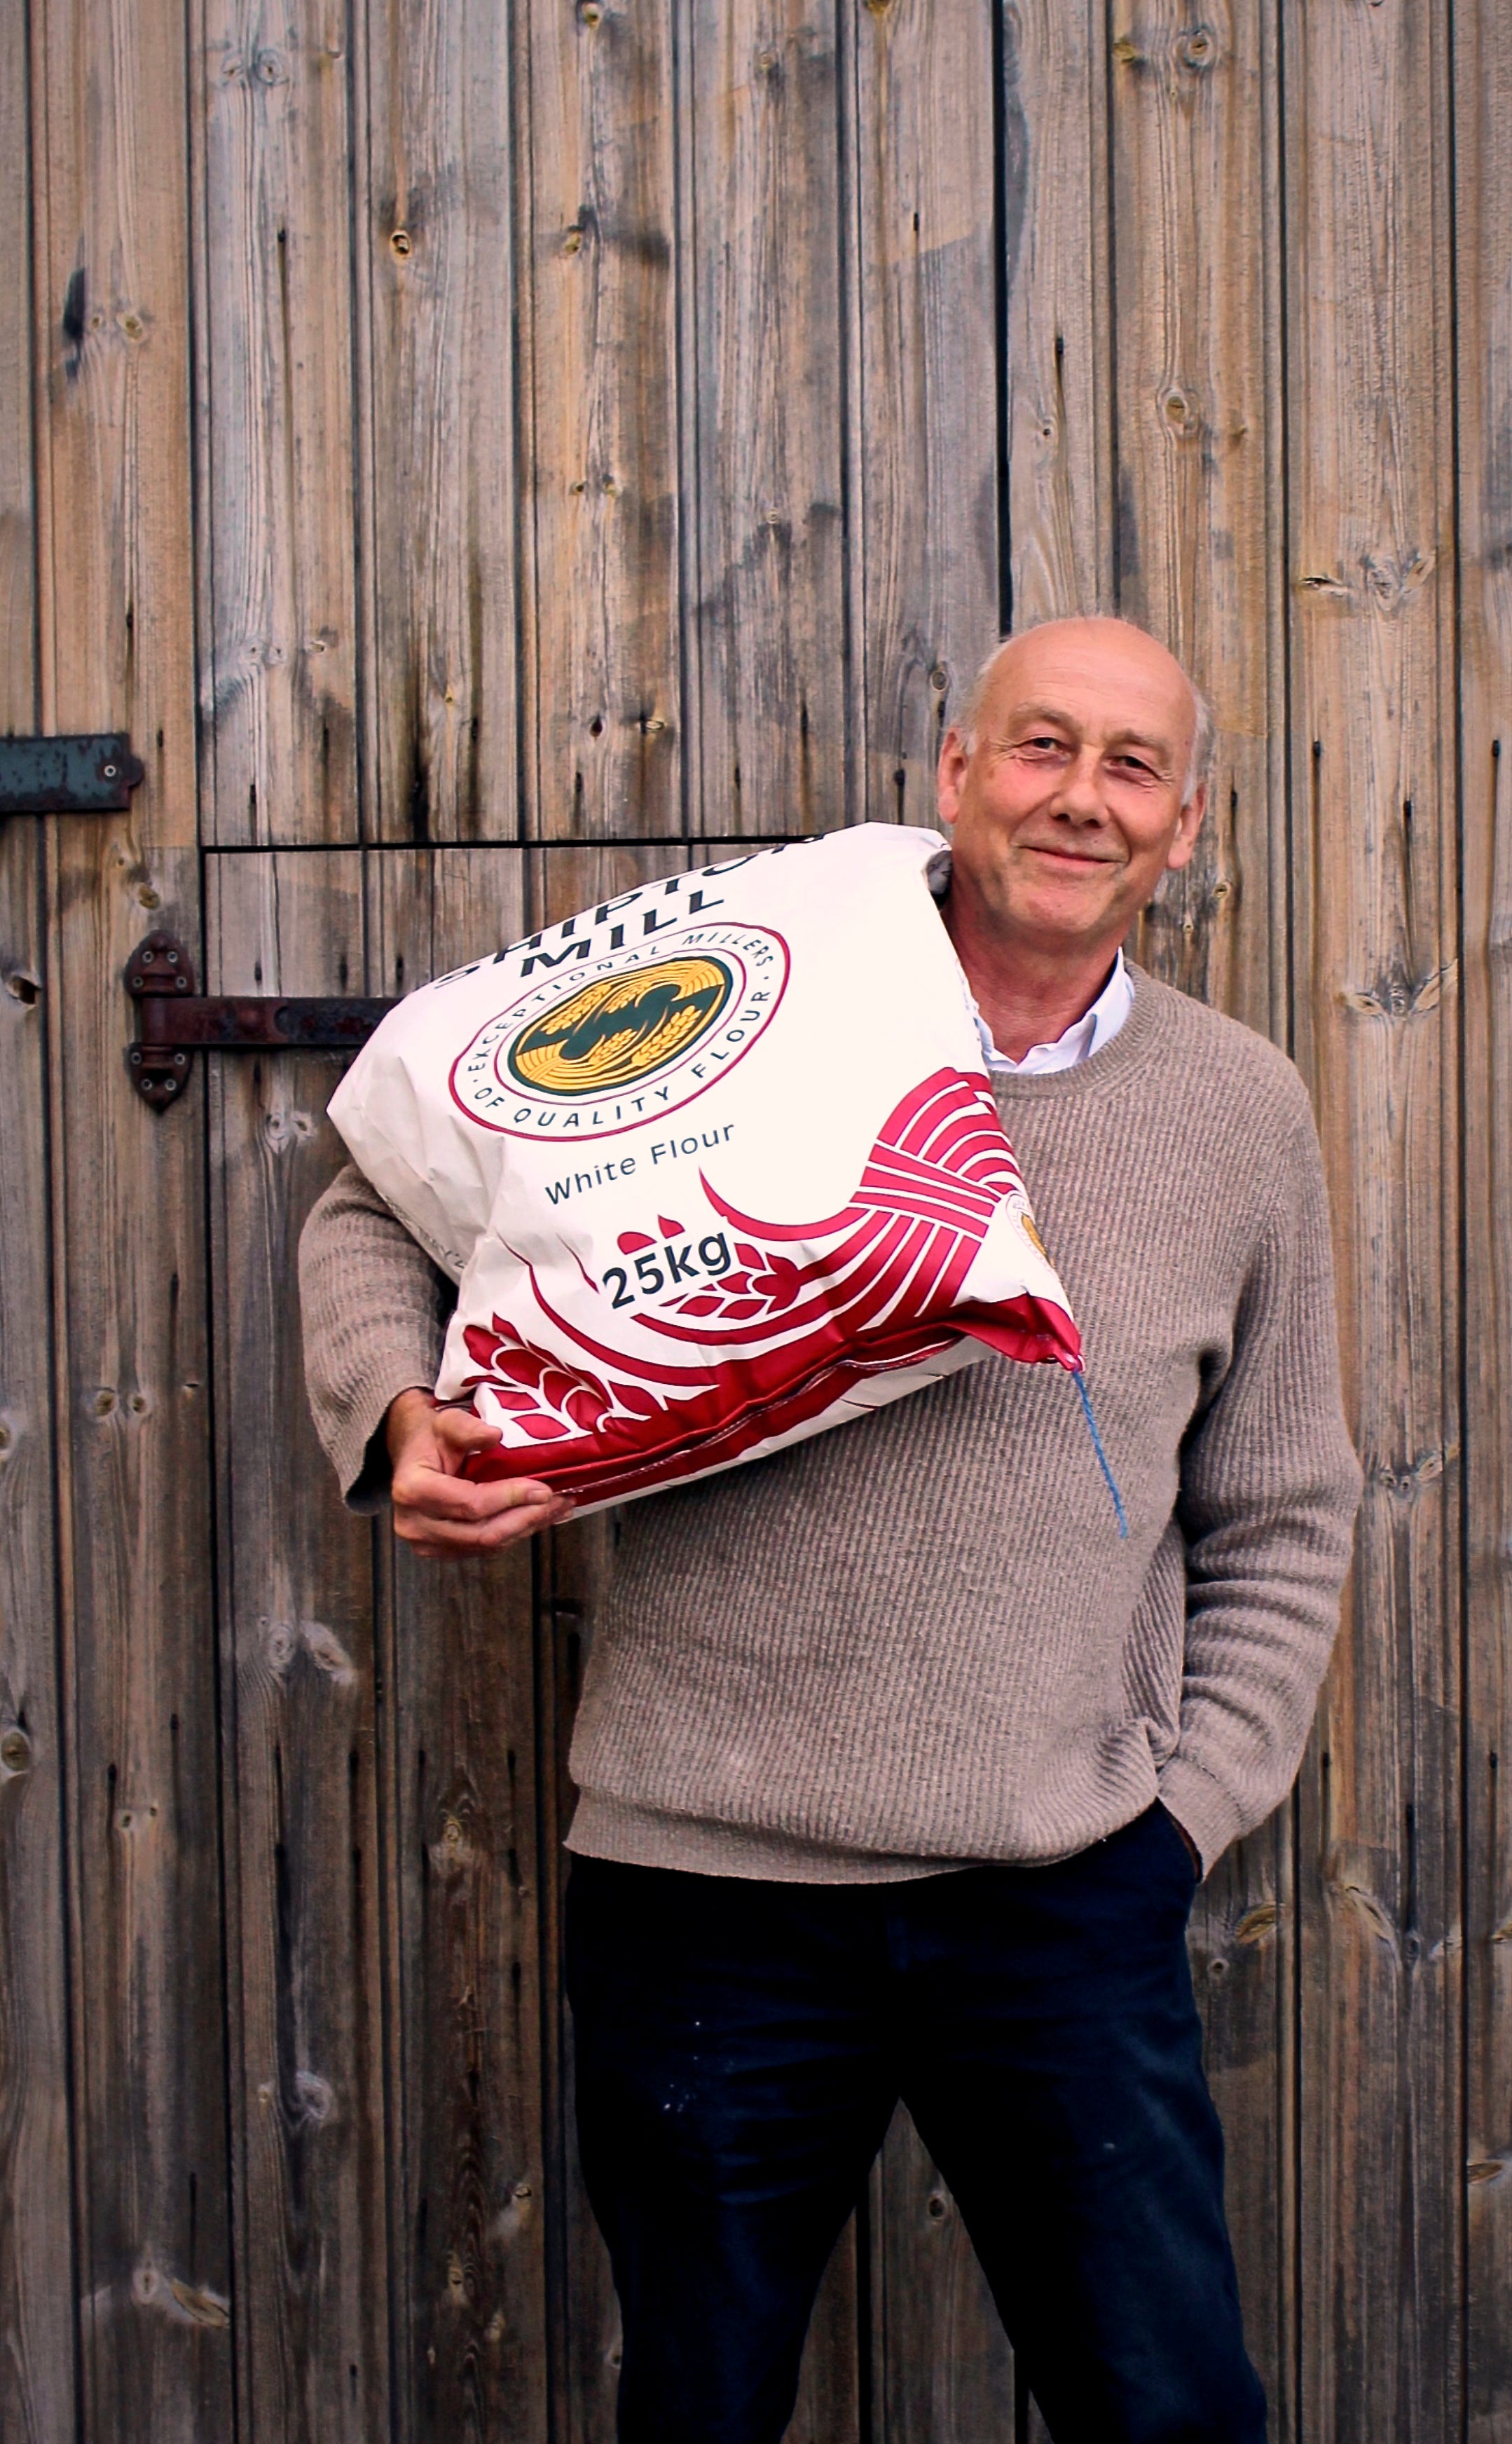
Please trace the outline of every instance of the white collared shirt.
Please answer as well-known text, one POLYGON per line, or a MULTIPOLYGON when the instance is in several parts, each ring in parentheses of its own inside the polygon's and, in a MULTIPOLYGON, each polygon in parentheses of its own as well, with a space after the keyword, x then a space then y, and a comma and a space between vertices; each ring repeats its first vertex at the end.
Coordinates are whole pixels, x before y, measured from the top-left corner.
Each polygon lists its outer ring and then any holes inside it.
POLYGON ((1134 1006, 1134 988, 1120 949, 1103 991, 1083 1015, 1053 1042, 1034 1044, 1018 1063, 998 1050, 979 1011, 976 1020, 988 1072, 1038 1075, 1069 1069, 1079 1065, 1115 1037, 1124 1025, 1134 1006))

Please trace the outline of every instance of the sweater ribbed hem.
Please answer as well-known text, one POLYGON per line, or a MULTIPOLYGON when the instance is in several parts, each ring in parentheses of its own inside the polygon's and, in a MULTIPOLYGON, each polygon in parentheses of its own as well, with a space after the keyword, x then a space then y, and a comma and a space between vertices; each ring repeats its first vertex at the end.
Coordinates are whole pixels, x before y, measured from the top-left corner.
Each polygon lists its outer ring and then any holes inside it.
POLYGON ((574 1854, 633 1864, 740 1879, 791 1882, 862 1884, 913 1880, 960 1870, 971 1861, 933 1861, 841 1851, 792 1837, 693 1819, 627 1803, 600 1793, 582 1793, 564 1846, 574 1854))

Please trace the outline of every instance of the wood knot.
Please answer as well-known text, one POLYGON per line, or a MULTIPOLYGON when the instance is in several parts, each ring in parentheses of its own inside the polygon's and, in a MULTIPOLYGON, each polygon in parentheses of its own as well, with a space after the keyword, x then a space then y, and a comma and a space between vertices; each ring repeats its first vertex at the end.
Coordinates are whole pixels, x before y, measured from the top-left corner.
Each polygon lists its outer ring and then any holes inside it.
POLYGON ((1194 399, 1178 385, 1171 384, 1160 396, 1160 411, 1167 427, 1180 439, 1191 439, 1200 432, 1202 423, 1200 409, 1194 399))
POLYGON ((0 1735, 0 1765, 9 1774, 20 1774, 28 1770, 32 1762, 31 1744, 25 1731, 14 1725, 0 1735))
POLYGON ((1180 38, 1175 46, 1175 55, 1181 65, 1193 73, 1200 73, 1208 69, 1214 65, 1218 54, 1218 46, 1212 29, 1204 25, 1198 27, 1180 38))

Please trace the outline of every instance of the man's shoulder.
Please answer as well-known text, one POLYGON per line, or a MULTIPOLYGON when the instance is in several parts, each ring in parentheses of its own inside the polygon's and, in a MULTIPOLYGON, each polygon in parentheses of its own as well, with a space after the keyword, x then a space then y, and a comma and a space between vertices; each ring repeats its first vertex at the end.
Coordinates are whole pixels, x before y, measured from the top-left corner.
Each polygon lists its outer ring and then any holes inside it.
POLYGON ((1229 1114, 1240 1101, 1253 1125, 1269 1125, 1286 1136, 1312 1123, 1312 1107, 1305 1084, 1292 1061, 1275 1043, 1249 1026, 1131 965, 1136 1001, 1147 996, 1164 1044, 1168 1081, 1193 1112, 1209 1103, 1229 1114))

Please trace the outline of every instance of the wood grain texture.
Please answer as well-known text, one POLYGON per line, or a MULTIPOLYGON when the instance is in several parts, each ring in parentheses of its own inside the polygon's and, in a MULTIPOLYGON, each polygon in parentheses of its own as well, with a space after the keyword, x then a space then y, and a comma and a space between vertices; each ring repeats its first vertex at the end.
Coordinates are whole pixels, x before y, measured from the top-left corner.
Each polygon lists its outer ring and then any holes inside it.
MULTIPOLYGON (((64 1805, 56 1617, 57 1558, 51 1460, 53 1419, 47 1178, 43 842, 35 825, 17 821, 0 828, 0 2402, 5 2421, 30 2444, 71 2444, 75 2435, 75 2342, 64 1805)), ((9 709, 15 707, 32 668, 29 649, 9 667, 9 709)))
MULTIPOLYGON (((544 2125, 549 2184, 562 2208, 548 2234, 550 2296, 548 2337, 553 2404, 551 2444, 613 2444, 622 2329, 604 2244, 587 2201, 577 2147, 575 2067, 571 2018, 562 1989, 563 1908, 569 1863, 562 1846, 577 1796, 567 1769, 568 1750, 596 1618, 613 1565, 614 1515, 601 1514, 554 1532, 537 1545, 537 1713, 541 1784, 540 1839, 542 1968, 544 2001, 544 2125)), ((565 914, 581 902, 566 895, 545 902, 549 914, 565 914)))
POLYGON ((57 1307, 65 1750, 73 1925, 71 1941, 83 2433, 91 2439, 140 2435, 176 2444, 231 2434, 230 2285, 218 1824, 203 1110, 194 1088, 173 1112, 155 1114, 133 1090, 122 1053, 131 1024, 120 973, 144 932, 164 923, 199 955, 197 854, 191 849, 138 849, 126 821, 60 816, 47 830, 50 1193, 57 1307))
POLYGON ((1004 9, 1002 230, 1005 325, 1002 365, 1007 461, 1005 476, 1011 624, 1020 629, 1044 618, 1115 607, 1109 304, 1105 9, 1094 0, 1012 0, 1004 9))
POLYGON ((184 11, 169 0, 36 0, 30 11, 36 347, 40 727, 66 731, 129 727, 148 775, 135 801, 138 833, 166 846, 196 838, 194 520, 189 399, 189 236, 184 11))
MULTIPOLYGON (((564 2206, 547 2184, 543 2147, 537 1769, 532 1557, 527 1547, 463 1567, 418 1562, 385 1538, 380 1647, 387 1701, 386 1853, 394 1899, 390 1977, 397 2038, 391 2092, 396 2124, 396 2295, 400 2305, 401 2434, 420 2444, 544 2438, 547 2431, 545 2231, 564 2206)), ((399 992, 523 934, 518 851, 451 849, 368 861, 368 989, 399 992)))
MULTIPOLYGON (((304 1215, 342 1158, 323 1111, 342 1061, 333 1053, 207 1057, 214 1296, 223 1713, 229 1741, 226 1812, 231 2096, 236 2173, 238 2389, 249 2433, 304 2444, 370 2444, 388 2433, 389 2387, 386 2115, 376 1665, 370 1527, 345 1510, 316 1442, 304 1396, 295 1262, 304 1215)), ((365 950, 360 855, 215 857, 207 870, 207 972, 213 992, 360 991, 365 950)))
POLYGON ((861 2305, 858 2293, 864 2277, 858 2259, 857 2223, 853 2217, 837 2244, 815 2302, 800 2375, 798 2398, 783 2444, 861 2444, 861 2305))
POLYGON ((1198 28, 1178 0, 1118 0, 1113 15, 1111 152, 1114 254, 1117 608, 1163 639, 1212 702, 1218 732, 1207 818, 1190 865, 1166 880, 1141 929, 1140 954, 1160 975, 1266 1032, 1282 1014, 1284 943, 1270 908, 1270 840, 1284 828, 1283 763, 1276 751, 1284 706, 1279 574, 1268 540, 1280 528, 1281 341, 1269 288, 1281 241, 1274 64, 1262 11, 1226 5, 1210 9, 1198 28))
MULTIPOLYGON (((74 2444, 76 2414, 70 2096, 67 2057, 65 1862, 56 1609, 57 1556, 52 1465, 53 1408, 46 1053, 46 983, 44 842, 36 823, 0 824, 0 2401, 3 2416, 28 2444, 74 2444)), ((0 297, 0 733, 33 731, 38 720, 29 279, 25 266, 0 297)), ((25 211, 28 163, 26 17, 14 9, 0 19, 0 144, 16 210, 25 211)))
POLYGON ((683 108, 690 150, 692 363, 685 412, 694 418, 695 592, 689 657, 698 693, 699 770, 691 828, 715 834, 818 832, 846 821, 846 523, 842 481, 842 372, 847 355, 841 290, 844 255, 835 13, 813 0, 694 0, 689 9, 690 65, 683 108))
MULTIPOLYGON (((528 508, 516 451, 517 250, 514 226, 509 12, 473 0, 383 0, 360 20, 368 125, 360 134, 357 251, 363 330, 361 398, 367 542, 372 835, 388 840, 511 840, 519 827, 517 524, 528 508)), ((521 264, 526 311, 532 282, 527 259, 521 264)))
POLYGON ((1334 1201, 1348 1401, 1367 1476, 1351 1599, 1300 1789, 1301 2430, 1308 2435, 1416 2444, 1459 2434, 1462 2174, 1452 2134, 1460 2127, 1460 1751, 1457 1055, 1451 488, 1445 12, 1391 5, 1333 12, 1286 8, 1289 449, 1296 1041, 1316 1098, 1334 1201))
POLYGON ((531 12, 528 40, 534 620, 533 831, 543 837, 679 836, 683 829, 679 422, 673 0, 642 5, 593 4, 531 12))
POLYGON ((1453 23, 1459 448, 1466 1231, 1465 1401, 1466 1659, 1466 1816, 1467 2304, 1466 2433, 1471 2444, 1507 2444, 1512 2435, 1512 2301, 1505 2275, 1512 2240, 1512 1839, 1505 1800, 1512 1765, 1512 1453, 1506 1370, 1512 1321, 1512 264, 1504 240, 1512 215, 1512 73, 1502 13, 1488 4, 1457 7, 1453 23))
POLYGON ((849 176, 857 191, 860 410, 852 493, 863 610, 856 655, 864 713, 860 818, 935 824, 933 777, 946 714, 997 639, 999 615, 993 78, 996 70, 989 12, 931 9, 924 0, 897 0, 897 6, 854 11, 856 101, 849 176))
POLYGON ((172 2444, 231 2432, 230 2280, 219 1913, 202 1126, 194 1102, 158 1117, 131 1091, 122 1060, 124 960, 154 921, 167 920, 198 954, 187 247, 190 225, 183 11, 162 0, 46 0, 30 11, 34 181, 41 727, 129 729, 148 768, 130 819, 55 819, 47 827, 50 1191, 57 1311, 65 1742, 70 1844, 82 2430, 90 2436, 146 2435, 172 2444))
MULTIPOLYGON (((1270 27, 1261 11, 1224 6, 1208 10, 1199 26, 1174 0, 1118 0, 1112 16, 1111 134, 1117 607, 1169 643, 1209 697, 1218 729, 1206 818, 1191 866, 1166 880, 1137 932, 1137 956, 1158 975, 1263 1031, 1285 1031, 1285 901, 1273 897, 1274 850, 1285 841, 1283 583, 1280 562, 1282 398, 1277 268, 1281 242, 1276 62, 1270 27)), ((1203 1886, 1190 1930, 1195 1989, 1206 2018, 1206 2067, 1226 2129, 1227 2191, 1249 2348, 1265 2384, 1277 2435, 1292 2433, 1294 2368, 1293 1898, 1289 1811, 1228 1853, 1203 1886)))
POLYGON ((200 201, 199 528, 203 618, 200 696, 207 840, 288 842, 358 837, 352 377, 347 11, 342 0, 318 0, 297 16, 271 17, 252 0, 205 0, 195 99, 203 191, 200 201))
POLYGON ((900 2105, 886 2139, 874 2190, 873 2299, 874 2390, 879 2435, 890 2444, 1017 2444, 1013 2356, 959 2211, 904 2110, 900 2105))

